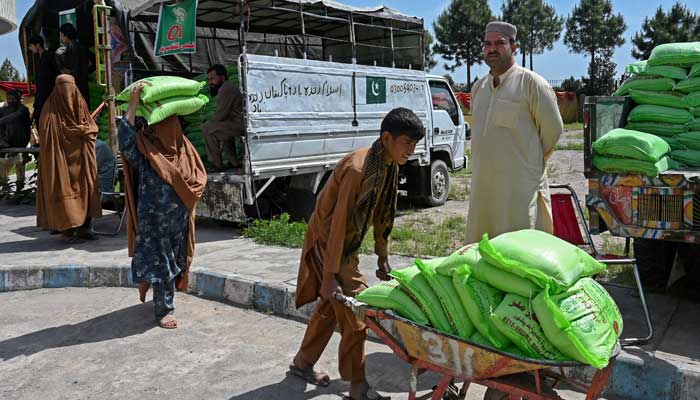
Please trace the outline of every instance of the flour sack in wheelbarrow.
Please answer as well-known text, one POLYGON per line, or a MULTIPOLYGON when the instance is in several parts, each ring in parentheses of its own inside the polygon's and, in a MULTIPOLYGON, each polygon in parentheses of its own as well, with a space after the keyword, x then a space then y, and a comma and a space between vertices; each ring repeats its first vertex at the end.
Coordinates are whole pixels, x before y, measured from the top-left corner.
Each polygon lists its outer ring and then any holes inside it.
POLYGON ((487 284, 471 277, 471 270, 466 266, 456 269, 453 273, 453 283, 461 301, 477 331, 489 340, 492 346, 501 349, 505 348, 510 342, 506 336, 501 333, 490 319, 491 314, 502 300, 504 295, 502 291, 498 290, 487 284))
POLYGON ((562 353, 547 339, 537 319, 530 303, 529 299, 513 294, 507 294, 491 316, 491 319, 500 331, 512 341, 514 345, 520 349, 526 356, 532 358, 559 361, 570 359, 562 353))
POLYGON ((563 240, 542 231, 528 229, 503 234, 493 239, 489 239, 486 233, 478 246, 480 253, 491 265, 532 281, 542 288, 549 286, 553 293, 563 292, 581 278, 602 272, 606 267, 581 249, 563 240))
POLYGON ((428 318, 418 305, 406 294, 402 290, 398 281, 392 280, 390 281, 382 282, 377 285, 367 288, 357 295, 357 300, 374 307, 396 311, 401 316, 419 324, 428 325, 428 318))
POLYGON ((478 244, 472 244, 458 250, 445 259, 436 267, 436 271, 445 275, 452 276, 453 271, 463 266, 467 266, 471 271, 473 278, 488 284, 499 290, 509 293, 515 293, 527 297, 533 297, 541 290, 534 282, 511 273, 495 267, 488 263, 479 253, 478 244))
POLYGON ((552 344, 564 354, 576 360, 593 366, 599 369, 606 367, 623 329, 623 321, 619 310, 613 299, 603 287, 591 278, 583 278, 565 292, 560 294, 552 295, 545 290, 533 300, 533 307, 546 336, 552 344))
MULTIPOLYGON (((472 336, 469 341, 486 347, 493 348, 493 346, 487 338, 482 335, 477 330, 472 336)), ((505 353, 521 357, 528 357, 514 345, 512 343, 503 349, 497 349, 505 353)))
POLYGON ((143 87, 140 96, 141 103, 151 103, 163 99, 172 97, 193 96, 197 96, 205 83, 176 76, 154 76, 139 80, 126 87, 116 98, 117 101, 126 102, 130 100, 131 91, 134 86, 140 83, 143 87))
POLYGON ((426 279, 437 296, 445 313, 448 318, 453 331, 457 333, 459 337, 467 339, 472 335, 475 329, 471 320, 459 299, 458 293, 452 283, 452 278, 437 273, 434 268, 446 259, 444 257, 430 260, 416 260, 416 265, 426 279))
POLYGON ((419 305, 428 318, 432 326, 436 329, 443 332, 452 334, 453 333, 449 320, 442 307, 439 299, 424 276, 421 273, 417 266, 413 266, 408 268, 397 270, 392 270, 390 274, 393 277, 406 289, 406 293, 419 305))

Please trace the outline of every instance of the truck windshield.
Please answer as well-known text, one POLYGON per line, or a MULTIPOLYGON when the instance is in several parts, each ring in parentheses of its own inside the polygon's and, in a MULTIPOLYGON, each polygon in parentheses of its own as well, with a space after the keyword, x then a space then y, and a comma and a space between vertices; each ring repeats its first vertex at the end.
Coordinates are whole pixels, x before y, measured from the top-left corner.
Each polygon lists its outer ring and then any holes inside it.
POLYGON ((452 94, 449 88, 445 82, 435 81, 430 81, 430 88, 432 100, 433 110, 445 110, 452 120, 456 127, 459 123, 459 113, 460 111, 452 94))

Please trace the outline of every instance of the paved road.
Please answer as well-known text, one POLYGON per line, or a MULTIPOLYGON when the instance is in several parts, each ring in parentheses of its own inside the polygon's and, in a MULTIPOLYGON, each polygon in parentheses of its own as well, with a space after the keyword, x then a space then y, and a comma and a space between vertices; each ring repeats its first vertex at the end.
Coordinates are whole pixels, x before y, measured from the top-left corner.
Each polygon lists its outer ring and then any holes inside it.
MULTIPOLYGON (((151 303, 138 304, 136 290, 120 288, 69 288, 0 293, 0 399, 101 399, 139 400, 158 399, 204 399, 253 400, 338 399, 348 386, 337 379, 336 362, 337 334, 319 366, 330 372, 334 383, 328 388, 316 388, 286 375, 286 369, 304 332, 304 324, 182 294, 176 297, 177 314, 181 322, 180 328, 174 331, 164 330, 154 326, 151 303)), ((383 345, 369 342, 367 346, 369 380, 383 393, 398 399, 406 399, 408 368, 383 345)), ((418 383, 426 395, 437 380, 436 375, 423 375, 418 383)), ((470 389, 469 399, 481 399, 485 390, 481 386, 470 389)), ((581 398, 566 391, 565 398, 581 398)))

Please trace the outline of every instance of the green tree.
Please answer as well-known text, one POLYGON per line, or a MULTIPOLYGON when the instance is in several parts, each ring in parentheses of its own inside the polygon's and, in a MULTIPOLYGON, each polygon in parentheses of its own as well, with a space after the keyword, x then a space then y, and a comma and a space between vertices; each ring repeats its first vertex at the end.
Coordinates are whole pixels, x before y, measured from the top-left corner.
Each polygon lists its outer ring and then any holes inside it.
POLYGON ((448 71, 453 71, 463 65, 467 66, 467 82, 471 82, 471 66, 483 63, 483 51, 482 46, 485 26, 494 18, 487 0, 452 0, 446 9, 441 13, 433 24, 437 42, 434 47, 434 51, 441 54, 443 58, 453 63, 444 65, 448 71))
POLYGON ((626 24, 621 14, 613 14, 611 0, 582 0, 574 9, 571 15, 567 18, 564 42, 573 52, 590 56, 589 75, 589 80, 591 84, 603 81, 607 78, 602 75, 607 74, 611 62, 601 65, 600 71, 598 65, 608 57, 612 57, 615 48, 623 45, 625 41, 622 35, 626 28, 626 24))
POLYGON ((455 88, 455 82, 451 75, 449 74, 444 74, 443 76, 447 81, 449 85, 453 90, 454 92, 455 88))
POLYGON ((658 45, 666 43, 696 41, 700 40, 700 16, 696 15, 692 12, 684 5, 680 3, 675 3, 667 13, 659 5, 653 18, 646 17, 642 25, 642 29, 633 36, 632 40, 633 48, 631 53, 633 57, 640 60, 644 60, 648 59, 653 48, 658 45))
POLYGON ((596 53, 595 58, 595 62, 589 66, 589 78, 583 89, 586 95, 593 96, 604 96, 611 95, 615 90, 615 84, 616 64, 611 60, 614 52, 612 49, 605 49, 596 53))
POLYGON ((434 58, 434 54, 433 47, 434 39, 432 35, 429 30, 424 30, 423 44, 424 46, 424 62, 423 67, 426 72, 437 66, 437 62, 434 58))
POLYGON ((522 65, 525 67, 526 54, 529 54, 530 65, 530 69, 533 70, 533 54, 541 54, 546 50, 551 50, 557 40, 559 40, 564 22, 564 18, 557 15, 554 7, 546 3, 542 0, 508 0, 501 6, 502 19, 513 24, 518 28, 518 40, 522 57, 522 65))
POLYGON ((21 76, 19 72, 12 64, 10 60, 6 58, 0 67, 0 81, 15 81, 13 82, 21 81, 21 76))

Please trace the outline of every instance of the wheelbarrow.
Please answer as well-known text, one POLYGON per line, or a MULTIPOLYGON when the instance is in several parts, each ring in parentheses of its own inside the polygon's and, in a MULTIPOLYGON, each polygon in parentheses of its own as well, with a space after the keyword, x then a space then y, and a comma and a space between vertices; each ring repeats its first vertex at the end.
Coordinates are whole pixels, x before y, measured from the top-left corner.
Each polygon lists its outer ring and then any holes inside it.
POLYGON ((576 361, 552 361, 524 358, 474 343, 403 318, 389 311, 377 309, 341 294, 336 294, 336 299, 348 307, 401 359, 412 366, 409 381, 409 400, 416 400, 418 376, 423 372, 432 371, 442 375, 432 394, 432 399, 437 400, 445 398, 464 399, 471 382, 488 387, 484 400, 563 400, 553 389, 563 383, 586 394, 586 400, 594 400, 600 397, 607 383, 620 350, 619 342, 607 367, 596 372, 590 385, 566 375, 565 368, 586 366, 576 361), (458 381, 465 382, 460 390, 454 384, 458 381), (382 325, 392 325, 389 329, 382 325))

